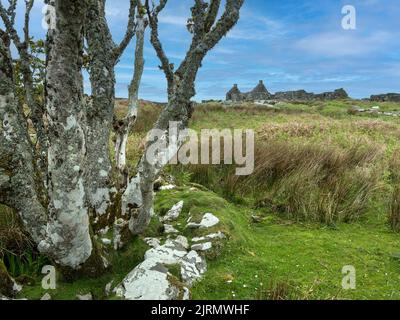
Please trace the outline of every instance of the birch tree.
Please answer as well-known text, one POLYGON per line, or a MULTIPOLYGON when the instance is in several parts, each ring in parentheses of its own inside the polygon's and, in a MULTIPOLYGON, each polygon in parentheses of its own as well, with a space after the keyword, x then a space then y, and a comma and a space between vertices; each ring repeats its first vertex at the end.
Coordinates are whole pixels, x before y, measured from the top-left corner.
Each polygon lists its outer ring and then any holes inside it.
POLYGON ((32 74, 29 62, 29 16, 34 1, 26 1, 25 25, 23 43, 14 27, 17 1, 11 0, 7 10, 0 1, 0 14, 6 28, 2 33, 1 52, 1 75, 0 116, 2 122, 0 171, 1 175, 1 202, 15 209, 20 215, 27 229, 41 252, 50 256, 68 274, 75 270, 92 275, 100 274, 108 266, 92 237, 91 215, 104 214, 113 203, 109 195, 112 189, 110 155, 108 146, 113 117, 115 76, 114 66, 134 35, 135 25, 134 19, 137 2, 131 0, 128 27, 125 35, 119 46, 113 43, 105 18, 104 1, 90 0, 50 0, 46 3, 54 8, 56 22, 48 31, 46 45, 46 63, 45 94, 42 105, 38 104, 32 90, 32 74), (33 111, 29 115, 34 125, 37 141, 32 141, 28 133, 28 119, 15 96, 15 81, 10 46, 11 40, 17 48, 22 67, 27 106, 33 111), (84 98, 82 73, 84 36, 87 40, 90 60, 89 70, 93 94, 91 99, 84 98), (35 161, 43 156, 44 161, 35 161), (39 139, 42 134, 44 143, 39 139))
POLYGON ((112 167, 109 146, 110 136, 113 126, 115 90, 115 73, 114 69, 120 58, 133 37, 139 23, 135 21, 135 17, 138 5, 138 0, 130 0, 128 23, 125 34, 121 42, 117 45, 114 41, 105 16, 105 0, 90 0, 84 27, 88 48, 88 70, 90 77, 92 99, 87 103, 86 116, 87 121, 86 130, 87 151, 86 166, 86 184, 88 195, 88 200, 94 221, 99 222, 98 227, 104 227, 114 216, 117 209, 113 204, 117 191, 112 180, 112 167))
MULTIPOLYGON (((159 28, 158 17, 167 4, 168 0, 160 0, 157 5, 146 0, 145 5, 151 31, 151 42, 161 63, 161 68, 166 76, 168 91, 168 104, 163 110, 154 128, 164 132, 163 138, 167 146, 166 150, 159 152, 155 159, 150 160, 146 152, 153 148, 154 144, 158 143, 157 139, 149 139, 146 144, 145 153, 138 166, 138 174, 131 180, 130 185, 123 197, 123 212, 131 215, 129 227, 133 234, 139 234, 143 232, 150 222, 154 196, 153 185, 155 180, 172 155, 166 157, 166 153, 170 153, 172 141, 177 137, 169 137, 169 129, 171 121, 178 123, 178 131, 184 131, 187 127, 193 111, 193 104, 190 99, 195 96, 195 82, 198 71, 207 54, 235 25, 239 19, 240 13, 244 0, 227 0, 221 17, 218 19, 219 10, 221 6, 221 0, 204 1, 200 0, 194 0, 194 4, 191 10, 192 15, 188 20, 187 27, 192 36, 191 44, 185 58, 176 70, 169 60, 163 48, 159 35, 159 28)), ((179 141, 176 150, 180 148, 179 141)))
POLYGON ((5 29, 0 31, 0 202, 16 210, 19 214, 27 230, 37 244, 39 251, 49 256, 68 274, 83 273, 94 276, 103 272, 108 265, 92 234, 99 225, 111 225, 120 213, 128 222, 132 234, 142 233, 149 223, 153 204, 153 183, 165 165, 165 150, 161 150, 154 161, 149 160, 145 153, 153 148, 156 141, 149 138, 146 144, 146 151, 140 161, 136 175, 130 179, 126 167, 126 149, 129 132, 137 119, 139 89, 144 66, 143 50, 146 28, 149 24, 151 42, 160 60, 168 85, 168 102, 154 128, 166 133, 162 137, 170 146, 173 138, 168 136, 170 121, 179 122, 179 130, 186 129, 193 110, 191 99, 195 94, 195 82, 197 73, 206 55, 236 24, 244 0, 227 0, 223 11, 218 19, 221 4, 221 0, 195 0, 187 27, 192 36, 190 48, 180 66, 175 70, 164 51, 158 33, 158 17, 167 4, 167 0, 161 0, 158 5, 130 0, 129 19, 125 35, 119 45, 114 42, 105 17, 105 0, 45 0, 55 13, 55 20, 47 34, 46 45, 46 73, 44 81, 44 99, 37 99, 32 88, 32 71, 30 67, 29 37, 29 16, 33 6, 33 0, 26 0, 23 40, 14 28, 17 0, 9 0, 9 7, 5 8, 0 0, 0 13, 5 29), (134 73, 129 89, 129 105, 126 116, 121 120, 114 119, 115 73, 114 69, 125 49, 136 34, 134 73), (26 104, 30 112, 26 114, 24 107, 16 97, 13 60, 10 51, 11 42, 15 45, 21 60, 26 104), (92 94, 90 98, 84 96, 82 70, 84 59, 85 39, 87 44, 88 64, 92 94), (112 127, 116 135, 116 169, 122 179, 114 181, 109 145, 112 127), (35 139, 30 138, 28 120, 32 121, 35 139))

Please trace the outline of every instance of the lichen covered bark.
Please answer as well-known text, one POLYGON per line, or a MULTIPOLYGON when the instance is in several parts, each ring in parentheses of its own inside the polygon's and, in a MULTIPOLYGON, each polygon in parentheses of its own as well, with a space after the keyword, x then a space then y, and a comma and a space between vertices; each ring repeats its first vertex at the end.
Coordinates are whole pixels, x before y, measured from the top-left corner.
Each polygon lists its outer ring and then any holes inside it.
POLYGON ((88 10, 85 17, 85 23, 84 30, 88 45, 89 63, 88 68, 90 79, 92 94, 91 99, 87 99, 86 114, 86 144, 87 152, 85 168, 85 174, 87 197, 94 220, 99 216, 105 215, 110 204, 113 196, 111 192, 112 184, 112 170, 109 148, 109 142, 112 125, 114 104, 115 86, 115 77, 114 68, 116 62, 114 52, 115 46, 110 33, 105 16, 104 0, 90 0, 88 10))
POLYGON ((16 209, 28 231, 36 242, 41 241, 46 235, 46 211, 45 207, 46 202, 46 198, 42 181, 39 177, 38 171, 34 157, 33 147, 29 138, 26 119, 24 117, 22 107, 18 103, 14 94, 15 91, 13 77, 13 72, 9 47, 10 43, 8 37, 4 32, 0 30, 0 119, 1 123, 0 132, 0 201, 5 204, 16 209))
POLYGON ((144 64, 145 62, 143 56, 145 30, 147 25, 147 19, 139 12, 137 18, 136 33, 135 62, 133 78, 129 87, 128 110, 126 117, 123 119, 114 123, 114 129, 116 133, 115 155, 116 165, 123 179, 123 185, 126 185, 128 177, 128 172, 126 166, 126 157, 127 145, 129 133, 137 118, 139 97, 139 89, 144 68, 144 64))
POLYGON ((87 152, 85 137, 85 116, 83 98, 83 81, 81 71, 82 63, 83 23, 89 1, 69 0, 59 0, 55 2, 56 14, 56 27, 53 31, 51 49, 48 55, 48 61, 46 79, 46 106, 48 115, 49 129, 48 169, 49 181, 48 185, 49 201, 49 220, 47 228, 48 237, 39 243, 39 248, 50 255, 58 264, 75 269, 84 263, 91 256, 93 248, 89 230, 89 219, 86 201, 84 169, 86 152, 87 152))
MULTIPOLYGON (((161 0, 158 6, 151 11, 149 1, 145 0, 151 31, 151 41, 161 62, 161 66, 166 76, 168 87, 168 103, 162 112, 154 128, 163 131, 167 150, 171 145, 171 140, 177 141, 168 135, 171 122, 178 123, 178 134, 186 129, 193 111, 193 105, 190 100, 195 94, 195 82, 198 71, 206 55, 235 25, 239 19, 240 10, 245 0, 226 0, 225 9, 221 17, 217 20, 220 1, 213 1, 209 4, 201 0, 196 1, 192 9, 192 17, 188 22, 188 30, 193 34, 192 42, 184 60, 175 72, 163 50, 158 34, 158 14, 166 7, 167 0, 161 0)), ((138 175, 130 182, 141 187, 134 193, 141 196, 141 204, 130 203, 130 208, 138 208, 131 214, 130 229, 133 234, 140 234, 145 230, 150 222, 152 205, 154 199, 153 184, 166 162, 162 153, 156 161, 150 161, 146 155, 148 150, 158 143, 157 139, 147 140, 145 152, 138 167, 138 175)), ((180 149, 179 138, 176 151, 180 149)))

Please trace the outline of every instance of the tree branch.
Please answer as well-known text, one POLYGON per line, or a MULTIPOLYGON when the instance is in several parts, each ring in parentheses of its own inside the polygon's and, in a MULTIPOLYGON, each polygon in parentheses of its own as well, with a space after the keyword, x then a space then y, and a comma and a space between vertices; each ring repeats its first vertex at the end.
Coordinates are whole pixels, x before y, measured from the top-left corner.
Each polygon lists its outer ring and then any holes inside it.
POLYGON ((135 13, 136 9, 138 6, 138 0, 130 0, 130 5, 128 23, 126 32, 124 37, 120 44, 115 48, 114 52, 115 60, 118 61, 118 60, 132 39, 135 33, 136 26, 135 21, 135 13))
POLYGON ((22 43, 14 26, 15 22, 15 17, 16 13, 15 12, 16 0, 12 0, 14 1, 10 1, 10 6, 7 11, 7 9, 5 9, 1 1, 0 2, 0 15, 2 19, 7 32, 11 38, 18 50, 19 51, 23 49, 22 43))
POLYGON ((164 72, 167 80, 168 88, 169 95, 173 89, 174 78, 173 67, 170 63, 169 60, 164 51, 159 37, 158 30, 158 15, 164 8, 167 3, 167 0, 161 0, 158 6, 150 10, 149 0, 146 0, 145 5, 148 16, 150 28, 151 28, 151 42, 161 63, 161 68, 164 72))
POLYGON ((210 31, 214 24, 216 20, 220 6, 221 2, 221 0, 211 0, 207 14, 206 20, 205 21, 205 25, 204 29, 207 34, 210 31))
POLYGON ((34 2, 34 0, 25 0, 26 8, 25 12, 24 31, 24 40, 26 47, 29 47, 30 35, 29 29, 30 15, 34 2))

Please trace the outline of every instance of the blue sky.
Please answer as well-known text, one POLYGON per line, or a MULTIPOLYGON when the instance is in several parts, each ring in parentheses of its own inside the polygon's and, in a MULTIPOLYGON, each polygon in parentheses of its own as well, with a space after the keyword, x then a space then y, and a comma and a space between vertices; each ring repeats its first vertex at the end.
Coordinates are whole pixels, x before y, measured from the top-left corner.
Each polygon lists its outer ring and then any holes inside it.
MULTIPOLYGON (((329 91, 341 87, 345 88, 353 98, 367 97, 373 93, 400 92, 400 4, 398 0, 245 0, 240 22, 206 58, 197 78, 196 87, 197 93, 196 100, 207 99, 222 99, 229 88, 236 82, 243 91, 252 89, 261 78, 271 92, 302 89, 315 92, 329 91), (357 30, 342 30, 341 21, 343 16, 341 12, 344 5, 354 5, 357 11, 357 30)), ((169 0, 167 7, 160 17, 160 35, 167 54, 172 62, 178 65, 183 58, 190 42, 190 35, 186 30, 185 24, 194 0, 169 0)), ((166 101, 166 85, 164 75, 158 68, 159 63, 147 38, 145 49, 146 64, 140 94, 140 98, 158 101, 166 101)), ((128 0, 107 0, 107 16, 115 41, 119 42, 125 31, 128 12, 128 0)), ((117 78, 116 93, 118 97, 126 97, 128 84, 132 76, 133 68, 134 42, 127 49, 116 69, 117 78)), ((32 32, 35 37, 43 37, 44 31, 41 26, 42 1, 37 0, 32 17, 32 32)), ((87 80, 84 87, 89 88, 87 80)))

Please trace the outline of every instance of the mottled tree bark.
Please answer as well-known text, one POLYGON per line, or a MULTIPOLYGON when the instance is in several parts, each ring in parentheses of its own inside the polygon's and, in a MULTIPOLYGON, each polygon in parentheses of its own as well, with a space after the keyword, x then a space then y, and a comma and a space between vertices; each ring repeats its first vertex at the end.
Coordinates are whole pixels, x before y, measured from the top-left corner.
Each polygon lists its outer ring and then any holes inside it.
POLYGON ((105 17, 105 0, 89 0, 89 9, 86 15, 85 34, 88 45, 90 79, 92 92, 92 98, 87 107, 87 119, 86 134, 87 156, 85 169, 87 197, 91 212, 96 228, 101 228, 113 221, 118 209, 113 205, 118 197, 117 191, 114 187, 112 176, 112 167, 109 146, 111 132, 113 123, 115 92, 115 75, 114 68, 125 49, 134 35, 135 23, 135 11, 137 4, 136 0, 130 0, 129 20, 126 33, 120 44, 115 45, 105 17))
POLYGON ((126 150, 129 133, 137 118, 139 98, 139 89, 144 68, 144 64, 145 62, 143 57, 145 29, 147 25, 147 21, 143 14, 139 13, 137 17, 136 34, 135 62, 134 67, 134 73, 133 78, 129 87, 128 108, 127 115, 121 120, 114 122, 114 129, 116 134, 115 155, 115 159, 117 168, 120 172, 120 174, 123 179, 123 185, 126 186, 128 181, 128 171, 126 165, 126 150))
POLYGON ((34 149, 28 134, 27 122, 24 116, 22 106, 16 101, 11 57, 9 47, 10 43, 7 34, 0 30, 0 119, 1 123, 0 146, 0 201, 5 204, 15 209, 20 215, 25 226, 34 240, 38 243, 46 237, 46 197, 34 156, 34 149))
MULTIPOLYGON (((240 13, 244 0, 227 0, 224 11, 220 19, 216 21, 221 1, 213 0, 209 3, 202 0, 196 0, 192 10, 192 18, 188 20, 188 30, 193 34, 191 46, 179 68, 175 72, 162 48, 158 35, 158 15, 165 7, 167 0, 160 0, 160 4, 151 10, 148 0, 146 0, 146 4, 151 32, 151 41, 161 62, 161 66, 165 73, 168 85, 168 104, 162 112, 154 128, 164 131, 164 137, 169 147, 174 137, 169 137, 170 122, 178 122, 178 132, 186 129, 193 111, 193 105, 190 100, 195 94, 195 80, 199 69, 207 53, 232 29, 239 19, 240 13)), ((150 221, 153 202, 153 184, 159 173, 165 164, 165 154, 161 154, 158 161, 150 161, 146 156, 146 152, 158 141, 154 140, 148 140, 146 146, 145 153, 141 160, 138 169, 138 175, 132 179, 131 184, 123 198, 124 210, 131 210, 130 230, 135 234, 140 234, 145 230, 150 221), (134 202, 133 193, 141 200, 134 202)), ((176 147, 177 151, 181 145, 178 140, 176 147)))
POLYGON ((85 138, 86 121, 83 97, 83 81, 81 71, 82 66, 83 24, 89 1, 69 0, 56 0, 55 4, 56 12, 56 28, 52 32, 52 42, 48 58, 46 81, 46 106, 48 115, 49 127, 48 173, 49 177, 48 185, 49 203, 48 209, 49 215, 49 221, 47 227, 48 237, 38 245, 40 249, 46 252, 62 266, 77 269, 91 257, 93 249, 90 233, 89 216, 89 209, 86 203, 84 168, 87 149, 85 138))
POLYGON ((36 148, 38 156, 36 157, 44 180, 47 169, 47 153, 48 143, 45 125, 43 119, 45 112, 44 104, 35 97, 33 75, 30 64, 29 41, 30 43, 29 28, 29 24, 30 14, 35 0, 28 0, 25 2, 26 6, 24 20, 24 37, 22 42, 14 26, 16 13, 15 10, 16 2, 15 0, 10 7, 7 11, 0 2, 0 15, 8 33, 18 51, 20 62, 20 68, 23 78, 25 93, 25 97, 27 105, 31 111, 30 117, 36 132, 36 148))

